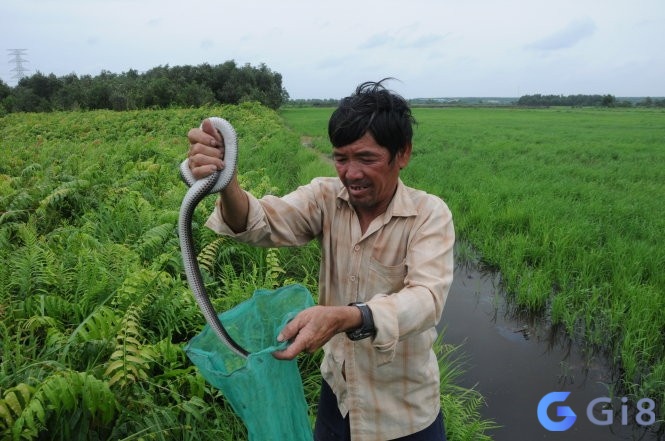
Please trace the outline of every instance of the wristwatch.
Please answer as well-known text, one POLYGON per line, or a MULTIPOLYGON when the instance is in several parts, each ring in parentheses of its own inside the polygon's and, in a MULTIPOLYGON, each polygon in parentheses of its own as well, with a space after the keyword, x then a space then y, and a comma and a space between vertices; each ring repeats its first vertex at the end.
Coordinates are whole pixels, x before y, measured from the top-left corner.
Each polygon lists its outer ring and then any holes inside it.
POLYGON ((370 308, 365 303, 359 302, 354 302, 347 305, 356 307, 361 311, 362 323, 360 327, 352 330, 346 331, 347 336, 350 340, 355 341, 375 336, 376 332, 374 325, 373 316, 370 308))

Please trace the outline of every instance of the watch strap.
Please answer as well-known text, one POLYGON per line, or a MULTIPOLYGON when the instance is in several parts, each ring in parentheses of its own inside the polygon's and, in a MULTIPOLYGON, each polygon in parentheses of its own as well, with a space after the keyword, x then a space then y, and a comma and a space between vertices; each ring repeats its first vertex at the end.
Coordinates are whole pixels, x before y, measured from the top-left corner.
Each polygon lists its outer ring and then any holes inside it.
POLYGON ((347 337, 351 340, 355 341, 374 336, 376 333, 371 309, 364 303, 360 302, 354 302, 347 305, 357 307, 361 313, 362 322, 360 327, 352 330, 346 331, 347 337))

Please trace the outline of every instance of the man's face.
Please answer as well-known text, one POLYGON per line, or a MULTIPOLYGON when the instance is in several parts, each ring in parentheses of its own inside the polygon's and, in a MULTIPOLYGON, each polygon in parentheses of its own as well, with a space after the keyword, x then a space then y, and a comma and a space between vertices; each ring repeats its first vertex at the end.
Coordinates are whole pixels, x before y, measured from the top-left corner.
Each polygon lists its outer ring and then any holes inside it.
POLYGON ((377 144, 373 137, 370 133, 366 133, 363 137, 346 146, 334 148, 333 153, 333 158, 338 175, 348 192, 350 201, 360 216, 368 214, 371 220, 385 211, 393 196, 398 182, 400 168, 407 166, 411 152, 411 145, 402 153, 397 154, 391 164, 390 152, 385 148, 377 144))

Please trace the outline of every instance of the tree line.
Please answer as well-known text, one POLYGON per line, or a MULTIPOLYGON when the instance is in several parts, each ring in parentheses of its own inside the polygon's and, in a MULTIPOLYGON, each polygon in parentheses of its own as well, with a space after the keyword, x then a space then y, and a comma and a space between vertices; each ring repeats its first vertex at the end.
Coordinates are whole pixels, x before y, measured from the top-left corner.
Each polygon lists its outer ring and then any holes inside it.
POLYGON ((46 75, 39 72, 23 78, 12 88, 0 80, 0 114, 15 112, 45 112, 63 110, 91 110, 95 109, 132 110, 149 108, 186 107, 197 107, 207 104, 236 104, 247 101, 256 101, 270 108, 276 109, 289 99, 288 93, 283 86, 281 74, 272 71, 264 63, 256 67, 246 64, 240 67, 232 60, 218 65, 203 64, 196 66, 159 66, 142 73, 132 69, 119 75, 105 70, 96 76, 71 74, 59 77, 53 74, 46 75))
POLYGON ((634 103, 629 100, 623 100, 619 101, 616 97, 610 94, 604 95, 586 95, 582 94, 565 96, 561 95, 547 95, 535 94, 533 95, 525 95, 519 98, 516 104, 519 106, 542 107, 553 106, 590 107, 631 107, 634 105, 640 107, 665 107, 665 99, 653 99, 648 97, 634 103))

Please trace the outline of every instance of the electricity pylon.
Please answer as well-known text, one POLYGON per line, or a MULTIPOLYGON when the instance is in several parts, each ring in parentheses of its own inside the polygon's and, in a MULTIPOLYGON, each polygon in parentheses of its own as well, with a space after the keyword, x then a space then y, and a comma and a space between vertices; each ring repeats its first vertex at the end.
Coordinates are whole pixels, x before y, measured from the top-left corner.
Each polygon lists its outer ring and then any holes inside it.
POLYGON ((16 66, 10 71, 15 72, 13 78, 19 80, 27 75, 25 75, 29 70, 23 65, 29 61, 23 58, 23 56, 26 55, 27 49, 8 49, 9 54, 11 58, 10 62, 16 66))

